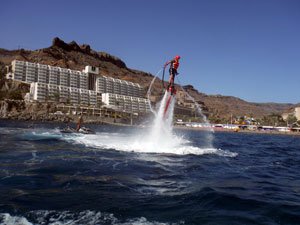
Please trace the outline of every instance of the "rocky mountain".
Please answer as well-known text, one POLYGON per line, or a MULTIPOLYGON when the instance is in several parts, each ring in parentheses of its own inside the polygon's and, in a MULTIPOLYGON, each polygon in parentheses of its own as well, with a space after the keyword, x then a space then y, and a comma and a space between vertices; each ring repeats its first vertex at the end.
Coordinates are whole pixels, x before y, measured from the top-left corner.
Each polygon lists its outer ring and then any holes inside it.
MULTIPOLYGON (((128 68, 123 60, 104 52, 95 51, 88 44, 79 45, 74 41, 67 43, 57 37, 54 38, 50 47, 36 50, 24 50, 26 49, 12 50, 0 49, 0 74, 2 78, 5 73, 5 65, 9 65, 14 59, 68 68, 78 70, 82 70, 87 65, 99 67, 100 74, 138 83, 143 87, 146 93, 150 84, 154 77, 152 74, 128 68)), ((192 85, 188 85, 183 88, 187 92, 197 101, 203 102, 204 105, 207 110, 210 117, 223 118, 229 119, 231 115, 236 116, 246 115, 260 118, 266 115, 274 113, 281 113, 295 106, 292 104, 265 103, 251 103, 235 97, 230 96, 212 95, 207 95, 198 91, 192 85)), ((162 84, 160 79, 156 79, 151 93, 153 99, 159 99, 162 92, 162 84)))
POLYGON ((272 103, 256 103, 248 102, 236 97, 231 96, 213 95, 207 95, 203 93, 198 92, 192 85, 188 85, 183 88, 196 100, 204 102, 204 104, 209 110, 211 118, 212 117, 226 118, 227 120, 233 116, 244 116, 244 115, 253 117, 258 118, 272 114, 280 114, 297 105, 292 104, 272 103))

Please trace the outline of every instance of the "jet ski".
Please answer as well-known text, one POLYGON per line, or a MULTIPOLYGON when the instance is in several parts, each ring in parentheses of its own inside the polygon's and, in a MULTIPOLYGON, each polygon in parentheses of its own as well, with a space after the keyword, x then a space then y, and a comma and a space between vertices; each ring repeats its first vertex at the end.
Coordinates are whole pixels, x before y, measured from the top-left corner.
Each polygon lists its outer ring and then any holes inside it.
POLYGON ((77 132, 76 129, 70 127, 66 127, 66 128, 60 130, 61 133, 74 133, 89 134, 95 134, 95 131, 94 131, 90 129, 85 127, 81 127, 77 132))
POLYGON ((62 133, 77 133, 77 132, 74 128, 68 127, 64 128, 59 131, 62 133))
POLYGON ((84 134, 95 134, 95 131, 94 131, 90 129, 85 127, 81 127, 78 132, 84 134))

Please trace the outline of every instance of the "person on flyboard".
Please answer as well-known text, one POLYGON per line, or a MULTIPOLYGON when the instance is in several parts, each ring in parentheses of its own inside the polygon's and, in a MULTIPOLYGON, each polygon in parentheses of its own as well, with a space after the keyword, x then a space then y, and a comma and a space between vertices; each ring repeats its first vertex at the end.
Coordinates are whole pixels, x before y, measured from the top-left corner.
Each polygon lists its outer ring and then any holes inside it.
POLYGON ((167 91, 168 91, 172 94, 170 95, 176 94, 176 90, 174 84, 175 76, 179 74, 177 71, 178 67, 179 67, 179 63, 180 57, 178 54, 175 58, 165 63, 164 68, 166 68, 166 66, 170 64, 169 72, 170 74, 169 82, 167 87, 167 91))

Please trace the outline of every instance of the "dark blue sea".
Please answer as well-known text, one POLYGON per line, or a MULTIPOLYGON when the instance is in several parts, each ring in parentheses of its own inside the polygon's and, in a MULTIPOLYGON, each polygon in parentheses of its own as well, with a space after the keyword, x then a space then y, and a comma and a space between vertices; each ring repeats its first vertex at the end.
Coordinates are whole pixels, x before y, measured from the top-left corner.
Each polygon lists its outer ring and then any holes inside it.
POLYGON ((97 134, 86 135, 80 134, 61 134, 59 130, 65 124, 49 123, 15 122, 1 119, 0 124, 0 224, 147 224, 207 224, 211 225, 258 224, 300 224, 300 136, 241 133, 226 133, 218 132, 209 134, 204 131, 174 129, 172 138, 166 136, 166 141, 158 141, 149 149, 149 140, 143 139, 143 134, 149 133, 146 128, 140 128, 100 125, 89 125, 97 134))

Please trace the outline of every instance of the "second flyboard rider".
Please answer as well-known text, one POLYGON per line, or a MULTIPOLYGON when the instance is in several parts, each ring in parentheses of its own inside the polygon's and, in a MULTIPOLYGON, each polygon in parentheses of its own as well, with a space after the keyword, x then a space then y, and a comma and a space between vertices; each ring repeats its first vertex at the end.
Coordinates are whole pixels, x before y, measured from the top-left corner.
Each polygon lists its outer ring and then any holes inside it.
POLYGON ((170 65, 169 72, 170 76, 169 81, 167 88, 167 91, 171 93, 171 95, 176 94, 176 90, 174 84, 175 76, 179 74, 177 71, 178 67, 179 69, 179 64, 180 56, 178 55, 174 57, 175 58, 165 63, 164 68, 165 69, 167 65, 171 64, 170 65))

